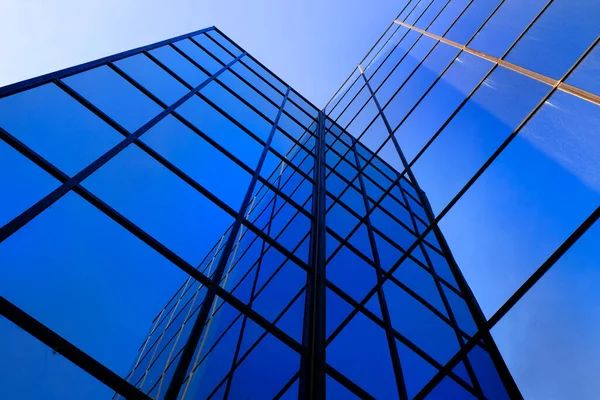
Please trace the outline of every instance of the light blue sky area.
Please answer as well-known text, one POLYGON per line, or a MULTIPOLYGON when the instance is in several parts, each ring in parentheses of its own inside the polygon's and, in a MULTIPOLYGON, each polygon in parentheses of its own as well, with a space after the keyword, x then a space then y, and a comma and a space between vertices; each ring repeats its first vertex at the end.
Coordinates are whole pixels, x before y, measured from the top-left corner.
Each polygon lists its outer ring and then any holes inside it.
POLYGON ((322 107, 402 8, 404 1, 382 0, 372 4, 357 0, 314 0, 292 1, 270 0, 233 0, 229 1, 183 0, 164 1, 148 0, 93 0, 85 1, 59 0, 7 0, 0 3, 0 13, 3 17, 0 26, 0 55, 0 86, 29 78, 210 26, 216 26, 316 105, 322 107))

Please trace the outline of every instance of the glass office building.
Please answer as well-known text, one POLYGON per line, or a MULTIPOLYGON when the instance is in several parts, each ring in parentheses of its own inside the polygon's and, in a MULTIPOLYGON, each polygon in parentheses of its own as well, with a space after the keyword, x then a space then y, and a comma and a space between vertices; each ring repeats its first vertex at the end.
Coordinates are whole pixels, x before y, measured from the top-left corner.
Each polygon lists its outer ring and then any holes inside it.
POLYGON ((592 134, 600 121, 597 49, 600 7, 582 1, 452 0, 411 0, 404 3, 400 13, 322 111, 214 27, 36 78, 0 89, 0 266, 0 397, 10 399, 241 399, 296 398, 459 399, 594 398, 597 342, 597 282, 599 197, 597 143, 592 134), (577 21, 577 29, 555 29, 566 20, 577 21))

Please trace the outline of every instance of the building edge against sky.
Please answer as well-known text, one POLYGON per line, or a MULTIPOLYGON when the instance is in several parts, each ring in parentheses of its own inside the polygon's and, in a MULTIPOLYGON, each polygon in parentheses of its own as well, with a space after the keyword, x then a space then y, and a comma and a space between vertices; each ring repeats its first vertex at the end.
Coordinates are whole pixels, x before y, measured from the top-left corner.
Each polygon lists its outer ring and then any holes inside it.
MULTIPOLYGON (((3 183, 14 195, 3 209, 0 250, 1 263, 18 267, 6 273, 0 312, 8 318, 127 398, 146 398, 134 385, 155 396, 241 396, 299 396, 366 397, 514 398, 536 396, 532 382, 551 376, 546 365, 538 376, 524 375, 517 354, 506 359, 520 389, 515 385, 489 333, 495 336, 503 353, 514 328, 501 328, 527 297, 543 290, 543 276, 569 249, 597 221, 599 210, 592 179, 561 159, 552 140, 530 142, 554 121, 552 112, 576 109, 588 115, 588 124, 561 114, 559 129, 583 133, 593 125, 599 99, 586 79, 598 37, 582 28, 568 50, 574 65, 550 71, 518 51, 529 35, 564 10, 558 1, 520 9, 526 17, 506 49, 492 48, 482 37, 514 2, 475 7, 480 2, 413 2, 408 4, 347 83, 346 90, 321 113, 216 30, 210 29, 74 68, 1 89, 0 121, 4 170, 15 171, 3 183), (438 228, 439 222, 478 298, 481 287, 455 231, 473 221, 460 206, 482 204, 486 181, 508 171, 502 160, 514 162, 532 155, 531 144, 549 160, 539 159, 540 171, 550 173, 581 197, 577 213, 567 214, 546 247, 533 247, 527 276, 505 278, 513 287, 485 287, 501 300, 484 297, 484 319, 438 228), (448 156, 449 136, 459 152, 472 138, 455 132, 471 133, 466 122, 479 121, 493 136, 463 163, 445 163, 442 184, 428 170, 444 153, 431 152, 441 146, 448 156), (412 131, 432 135, 410 142, 412 131), (208 168, 230 178, 224 186, 221 174, 207 175, 208 168), (529 89, 525 95, 513 89, 514 83, 529 89), (428 190, 433 210, 418 183, 428 190), (200 231, 193 221, 209 221, 200 231), (272 299, 289 299, 275 308, 272 299), (32 292, 22 292, 28 278, 32 292), (378 366, 365 375, 364 365, 378 366), (47 140, 35 134, 48 131, 47 140), (148 323, 156 319, 148 337, 148 323), (226 130, 232 137, 215 135, 226 130)), ((74 384, 50 379, 51 372, 81 380, 87 398, 113 395, 84 373, 5 321, 2 334, 32 350, 20 364, 5 350, 14 367, 3 390, 23 382, 33 365, 45 365, 46 386, 28 389, 55 391, 58 399, 73 394, 74 384)), ((478 256, 479 267, 491 275, 507 270, 478 256)), ((588 138, 581 134, 567 148, 579 150, 588 138)), ((574 257, 591 263, 592 250, 574 257)), ((592 389, 579 387, 580 399, 592 389)), ((477 252, 477 243, 468 243, 468 250, 477 252)), ((537 212, 557 213, 557 206, 537 212)))

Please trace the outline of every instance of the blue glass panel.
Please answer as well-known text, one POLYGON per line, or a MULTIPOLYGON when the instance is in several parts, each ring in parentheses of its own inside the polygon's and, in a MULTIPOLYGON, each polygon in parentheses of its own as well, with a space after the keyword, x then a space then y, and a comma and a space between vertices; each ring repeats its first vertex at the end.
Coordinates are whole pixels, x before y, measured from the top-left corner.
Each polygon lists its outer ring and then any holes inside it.
POLYGON ((325 299, 326 309, 325 315, 326 321, 326 336, 328 339, 331 334, 342 322, 350 313, 353 309, 350 304, 349 304, 331 290, 329 287, 326 291, 326 301, 325 299))
POLYGON ((64 82, 109 116, 132 133, 161 112, 163 109, 107 66, 102 66, 64 79, 64 82))
POLYGON ((443 365, 459 350, 459 345, 454 330, 417 300, 399 287, 393 283, 388 281, 383 285, 392 323, 395 329, 443 365))
MULTIPOLYGON (((491 400, 508 400, 509 397, 489 354, 479 346, 475 346, 468 354, 468 358, 472 365, 476 376, 486 397, 491 400)), ((569 397, 572 397, 572 391, 569 397)))
POLYGON ((273 125, 254 111, 217 82, 212 82, 201 90, 201 93, 222 110, 264 141, 266 141, 273 125))
POLYGON ((365 305, 365 308, 372 312, 372 313, 380 319, 383 320, 383 317, 381 311, 381 307, 377 293, 376 293, 371 296, 371 297, 367 302, 365 305))
MULTIPOLYGON (((433 143, 418 160, 413 167, 413 171, 422 189, 426 192, 434 212, 439 213, 503 142, 549 90, 548 86, 517 73, 501 68, 494 71, 433 143), (440 174, 441 169, 444 173, 440 174)), ((415 155, 417 148, 413 146, 415 155)))
POLYGON ((142 140, 207 189, 236 210, 238 211, 251 179, 251 175, 213 146, 173 117, 167 116, 142 136, 142 140))
POLYGON ((559 80, 581 55, 592 43, 600 33, 600 27, 597 22, 600 15, 600 4, 581 1, 557 0, 552 3, 507 56, 505 60, 559 80))
POLYGON ((566 81, 566 83, 593 93, 600 96, 600 81, 598 78, 598 71, 600 63, 600 46, 596 45, 593 50, 589 53, 578 67, 571 73, 566 81))
POLYGON ((177 111, 181 115, 192 123, 198 128, 251 168, 255 168, 263 148, 263 146, 229 120, 223 115, 199 97, 194 96, 182 105, 177 111))
POLYGON ((292 377, 299 368, 300 360, 300 355, 295 352, 276 338, 269 334, 262 339, 258 345, 249 355, 235 371, 233 378, 229 395, 231 399, 254 398, 258 399, 267 398, 273 398, 292 377))
POLYGON ((399 260, 403 253, 393 245, 389 241, 378 234, 374 233, 375 240, 377 248, 379 255, 381 267, 386 271, 392 267, 399 260))
POLYGON ((477 398, 474 396, 449 377, 445 377, 430 393, 426 398, 428 400, 444 400, 451 399, 470 400, 474 400, 477 398))
POLYGON ((368 258, 370 260, 374 261, 373 254, 368 234, 367 226, 365 224, 361 224, 358 229, 354 232, 350 238, 348 239, 350 244, 352 245, 368 258))
POLYGON ((296 379, 294 383, 290 386, 280 398, 282 400, 294 400, 298 399, 299 395, 299 379, 296 379))
POLYGON ((335 203, 326 214, 326 221, 327 227, 335 231, 339 235, 344 238, 348 236, 352 230, 358 223, 358 219, 354 216, 342 206, 338 203, 335 203))
POLYGON ((501 57, 539 12, 549 2, 546 0, 529 0, 525 2, 521 0, 505 0, 499 9, 485 25, 483 29, 478 33, 470 45, 471 47, 489 54, 496 57, 501 57))
POLYGON ((442 220, 440 226, 460 267, 487 317, 500 306, 600 203, 600 187, 597 174, 600 149, 595 133, 600 122, 600 108, 596 105, 565 93, 559 92, 552 96, 470 189, 442 220))
MULTIPOLYGON (((224 66, 190 40, 187 39, 174 43, 174 46, 181 50, 203 68, 210 74, 214 74, 224 66)), ((177 59, 177 63, 180 69, 178 70, 174 68, 175 72, 195 87, 209 76, 206 73, 200 70, 187 60, 185 64, 182 61, 184 57, 174 54, 176 51, 164 50, 161 48, 159 52, 162 50, 164 54, 154 54, 158 58, 161 56, 165 58, 167 57, 177 59), (185 69, 183 65, 179 66, 179 64, 184 64, 185 69)))
POLYGON ((406 258, 394 273, 393 275, 401 282, 411 289, 441 312, 442 314, 447 315, 443 302, 432 275, 410 258, 406 258))
POLYGON ((271 86, 269 85, 241 62, 232 65, 230 70, 234 71, 251 84, 255 88, 262 93, 266 95, 277 104, 280 104, 283 98, 283 95, 271 86))
POLYGON ((293 297, 297 295, 300 290, 306 283, 306 274, 303 270, 293 263, 288 261, 266 286, 261 290, 253 304, 253 308, 268 320, 272 322, 291 301, 293 297))
POLYGON ((375 122, 370 125, 364 133, 360 140, 361 142, 374 152, 378 150, 389 136, 389 133, 381 117, 378 117, 375 122))
POLYGON ((263 67, 256 62, 255 60, 250 57, 244 57, 243 60, 246 65, 251 69, 255 71, 260 75, 265 78, 268 82, 277 88, 280 92, 285 93, 287 88, 285 84, 279 79, 269 72, 263 67))
POLYGON ((0 283, 3 296, 121 376, 126 376, 137 357, 137 352, 147 335, 153 319, 187 278, 185 274, 77 195, 69 193, 27 225, 0 244, 0 265, 4 266, 0 283))
MULTIPOLYGON (((202 359, 202 362, 191 369, 192 376, 186 383, 182 389, 183 393, 186 393, 186 397, 193 398, 206 398, 216 387, 230 370, 239 336, 241 325, 241 318, 231 327, 224 336, 206 357, 202 359)), ((201 341, 198 351, 203 352, 204 341, 201 341)), ((207 324, 207 329, 212 329, 207 324)))
POLYGON ((189 90, 167 72, 143 54, 139 54, 117 61, 116 65, 131 77, 151 92, 166 104, 170 105, 178 100, 186 94, 189 90))
POLYGON ((473 37, 473 36, 490 15, 502 1, 500 0, 490 0, 492 1, 480 2, 469 2, 464 12, 444 37, 461 44, 467 44, 473 37))
POLYGON ((600 335, 600 270, 597 263, 600 258, 600 222, 596 222, 557 262, 494 327, 491 333, 517 385, 525 398, 595 399, 600 390, 600 382, 596 378, 600 365, 600 343, 598 339, 600 335))
MULTIPOLYGON (((123 139, 121 135, 70 96, 53 84, 48 84, 0 99, 0 126, 12 135, 67 174, 74 175, 123 139)), ((13 167, 12 170, 19 170, 13 167)))
MULTIPOLYGON (((231 55, 217 43, 209 38, 208 34, 199 35, 194 38, 205 50, 209 52, 218 59, 224 64, 226 64, 232 61, 234 57, 231 55)), ((237 56, 240 52, 238 49, 234 54, 237 56)))
POLYGON ((0 316, 0 336, 2 340, 0 347, 0 396, 4 399, 21 399, 72 400, 84 399, 98 400, 111 398, 114 392, 78 367, 72 364, 52 349, 46 346, 13 324, 2 316, 0 316))
POLYGON ((430 381, 438 371, 435 367, 411 350, 398 340, 396 340, 401 367, 409 399, 411 399, 424 387, 426 383, 430 381))
POLYGON ((212 202, 177 177, 141 150, 135 147, 129 146, 118 155, 84 181, 83 185, 140 227, 180 255, 194 266, 198 265, 207 253, 222 235, 234 219, 212 202))
POLYGON ((452 309, 454 315, 457 321, 459 327, 469 335, 473 335, 477 330, 477 326, 470 311, 468 306, 464 299, 459 296, 453 291, 445 287, 444 286, 444 291, 452 309))
MULTIPOLYGON (((447 261, 445 257, 430 247, 425 245, 426 251, 428 255, 434 270, 439 277, 443 279, 451 285, 456 288, 458 288, 456 281, 447 261)), ((427 266, 427 262, 423 259, 420 260, 427 266)), ((412 253, 415 254, 416 250, 412 253)), ((461 270, 462 272, 462 265, 461 270)))
POLYGON ((377 156, 381 158, 398 172, 404 171, 404 167, 401 159, 395 146, 393 140, 389 139, 378 152, 377 156))
POLYGON ((467 370, 464 362, 460 361, 452 370, 453 373, 464 380, 471 385, 472 385, 472 383, 467 370))
MULTIPOLYGON (((303 330, 304 324, 305 292, 299 296, 276 324, 276 326, 282 330, 299 343, 302 343, 303 330)), ((274 302, 279 300, 272 299, 274 302)))
POLYGON ((239 95, 272 120, 274 120, 278 112, 281 101, 275 105, 269 101, 257 91, 244 82, 230 71, 226 71, 218 77, 218 80, 225 84, 237 94, 239 95))
POLYGON ((416 236, 404 227, 394 220, 387 214, 379 208, 377 208, 371 213, 370 217, 372 225, 378 230, 392 240, 402 248, 407 249, 415 242, 416 236))
POLYGON ((332 399, 348 400, 353 399, 360 399, 356 395, 334 379, 327 375, 326 378, 326 397, 332 399))
POLYGON ((347 293, 357 301, 361 301, 369 291, 373 288, 376 283, 376 272, 375 268, 369 265, 351 250, 345 246, 328 262, 326 275, 329 280, 347 293))
POLYGON ((51 191, 58 187, 59 181, 56 180, 3 141, 0 141, 0 171, 12 171, 9 173, 4 173, 0 174, 0 192, 5 194, 2 199, 0 210, 0 226, 2 226, 24 211, 51 191))
POLYGON ((359 312, 327 347, 327 362, 343 374, 376 398, 385 399, 397 398, 397 389, 389 350, 384 330, 359 312), (355 345, 360 342, 360 346, 355 345))

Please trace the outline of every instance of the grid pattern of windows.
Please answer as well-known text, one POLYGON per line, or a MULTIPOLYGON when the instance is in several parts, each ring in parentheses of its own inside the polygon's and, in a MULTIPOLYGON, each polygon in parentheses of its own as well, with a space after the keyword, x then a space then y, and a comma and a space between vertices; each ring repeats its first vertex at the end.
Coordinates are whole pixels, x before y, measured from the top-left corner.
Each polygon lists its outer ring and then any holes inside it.
MULTIPOLYGON (((505 359, 510 318, 521 322, 524 304, 544 302, 544 286, 565 280, 560 270, 593 256, 599 207, 594 146, 588 131, 600 121, 600 90, 590 77, 597 73, 598 7, 559 1, 410 0, 323 111, 318 109, 214 27, 0 89, 0 186, 4 195, 0 209, 0 384, 0 397, 60 399, 239 399, 297 398, 502 399, 540 396, 512 366, 515 357, 505 359), (538 201, 546 205, 533 211, 541 218, 564 212, 565 217, 546 238, 531 227, 537 223, 526 206, 538 201), (555 26, 568 12, 579 28, 559 33, 569 46, 558 47, 555 26), (483 269, 488 279, 485 292, 471 283, 483 269), (516 265, 509 279, 501 279, 507 265, 516 265), (507 192, 505 199, 491 194, 496 190, 507 192)), ((583 283, 569 279, 572 291, 583 283)))
MULTIPOLYGON (((398 248, 409 253, 407 260, 435 271, 432 291, 416 290, 393 271, 380 292, 371 293, 379 302, 386 299, 389 317, 382 306, 381 320, 395 322, 394 307, 401 307, 405 317, 412 308, 391 281, 417 295, 457 333, 458 343, 445 342, 440 326, 435 346, 429 347, 424 333, 411 326, 402 334, 444 366, 420 391, 418 398, 469 398, 457 385, 453 373, 473 385, 474 393, 492 398, 566 398, 597 399, 600 385, 584 371, 597 369, 598 363, 589 358, 598 355, 598 295, 589 291, 600 283, 596 272, 598 252, 590 247, 597 239, 600 199, 597 172, 599 156, 596 134, 600 113, 600 93, 597 89, 600 5, 595 2, 551 0, 528 1, 498 0, 493 1, 417 0, 409 1, 324 109, 327 116, 336 122, 329 128, 339 139, 329 139, 333 150, 327 161, 339 164, 327 190, 339 193, 345 188, 338 178, 367 197, 363 205, 352 190, 346 189, 345 210, 332 208, 330 212, 348 216, 368 210, 369 219, 356 228, 328 224, 333 238, 355 238, 355 252, 343 251, 342 257, 366 256, 385 279, 390 264, 378 245, 394 238, 398 248), (399 172, 397 180, 411 182, 413 189, 404 184, 402 195, 390 196, 390 180, 370 171, 357 178, 356 170, 368 165, 369 159, 363 145, 399 172), (456 302, 469 297, 468 282, 482 309, 472 322, 464 304, 456 302), (488 356, 494 359, 505 388, 497 378, 480 376, 484 364, 490 365, 488 356), (438 268, 439 254, 429 248, 441 249, 454 276, 438 268), (369 241, 375 244, 368 254, 358 245, 369 241), (382 192, 395 201, 381 199, 382 192), (489 347, 482 351, 482 338, 489 347), (396 234, 386 234, 394 226, 396 234)), ((384 383, 365 380, 381 391, 384 383)), ((401 347, 398 366, 405 372, 401 347)), ((423 325, 429 327, 440 322, 427 320, 423 325)))

